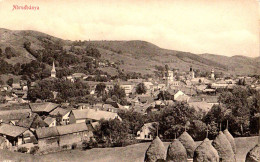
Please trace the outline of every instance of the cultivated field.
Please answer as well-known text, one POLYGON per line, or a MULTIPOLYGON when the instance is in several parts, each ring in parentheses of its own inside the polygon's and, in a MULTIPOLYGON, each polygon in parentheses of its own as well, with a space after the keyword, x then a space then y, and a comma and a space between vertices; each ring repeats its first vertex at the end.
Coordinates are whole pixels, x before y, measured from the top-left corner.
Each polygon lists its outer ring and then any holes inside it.
MULTIPOLYGON (((150 143, 140 143, 142 144, 137 144, 125 147, 111 148, 97 148, 85 151, 75 150, 67 151, 56 153, 40 156, 36 156, 18 153, 14 153, 4 150, 0 150, 0 160, 3 161, 7 160, 14 161, 24 161, 28 162, 33 161, 51 162, 55 161, 76 161, 105 162, 103 161, 110 162, 118 162, 122 161, 127 162, 142 162, 144 158, 145 152, 148 147, 150 143)), ((237 138, 235 139, 237 147, 237 155, 236 153, 237 162, 244 162, 246 154, 250 149, 254 147, 258 140, 258 137, 243 137, 241 138, 237 138)), ((165 143, 166 149, 169 143, 165 143)))

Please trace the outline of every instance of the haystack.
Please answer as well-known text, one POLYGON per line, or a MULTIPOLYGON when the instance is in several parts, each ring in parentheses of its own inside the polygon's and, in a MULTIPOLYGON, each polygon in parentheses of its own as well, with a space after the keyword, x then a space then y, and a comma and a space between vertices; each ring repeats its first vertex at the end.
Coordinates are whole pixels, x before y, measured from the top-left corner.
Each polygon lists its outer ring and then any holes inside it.
POLYGON ((246 162, 259 162, 260 160, 260 144, 257 144, 255 147, 248 152, 246 158, 246 162))
POLYGON ((187 153, 185 148, 181 142, 177 139, 174 139, 174 140, 168 147, 166 161, 169 162, 186 162, 187 160, 187 153))
POLYGON ((195 149, 193 160, 193 162, 205 162, 203 161, 212 162, 219 162, 219 156, 216 149, 211 145, 211 141, 207 138, 195 149))
POLYGON ((185 130, 179 138, 178 138, 181 143, 182 143, 185 148, 186 149, 188 158, 193 158, 194 152, 194 151, 196 148, 196 144, 191 136, 190 136, 185 130))
POLYGON ((235 155, 236 151, 236 146, 235 141, 233 137, 228 130, 229 129, 225 129, 223 132, 226 137, 230 143, 232 147, 232 149, 235 155))
POLYGON ((144 161, 147 162, 155 162, 159 160, 164 160, 165 158, 166 152, 166 148, 165 148, 163 143, 158 136, 151 142, 151 143, 146 152, 144 161))
POLYGON ((218 135, 214 141, 212 143, 213 146, 218 152, 220 160, 220 162, 222 161, 235 162, 235 156, 230 143, 226 137, 221 130, 218 135))

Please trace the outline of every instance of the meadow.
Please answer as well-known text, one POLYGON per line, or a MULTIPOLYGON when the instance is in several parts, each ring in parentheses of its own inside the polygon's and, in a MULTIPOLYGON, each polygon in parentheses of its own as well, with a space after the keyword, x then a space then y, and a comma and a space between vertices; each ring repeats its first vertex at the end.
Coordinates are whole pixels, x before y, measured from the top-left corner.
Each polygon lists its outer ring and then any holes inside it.
MULTIPOLYGON (((72 150, 54 153, 46 155, 38 156, 34 156, 32 155, 19 153, 15 152, 15 153, 8 151, 4 150, 0 150, 0 161, 22 161, 26 162, 37 161, 43 162, 64 161, 72 161, 77 162, 75 161, 104 162, 142 162, 144 159, 145 152, 151 142, 146 143, 141 143, 125 147, 105 148, 96 148, 89 150, 85 151, 77 150, 72 150)), ((244 162, 247 152, 257 144, 258 140, 258 136, 253 137, 245 137, 235 138, 237 150, 236 156, 237 162, 244 162)), ((165 141, 165 147, 167 148, 170 143, 165 141)), ((197 142, 198 146, 201 142, 197 142)))

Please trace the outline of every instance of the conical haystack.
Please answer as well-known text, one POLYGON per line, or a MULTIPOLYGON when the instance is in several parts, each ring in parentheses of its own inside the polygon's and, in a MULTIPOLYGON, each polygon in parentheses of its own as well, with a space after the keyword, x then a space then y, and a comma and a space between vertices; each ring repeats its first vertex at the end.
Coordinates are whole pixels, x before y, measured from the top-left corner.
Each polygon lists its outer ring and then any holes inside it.
POLYGON ((174 140, 168 147, 166 161, 169 162, 186 162, 187 160, 187 153, 185 148, 181 142, 177 139, 174 139, 174 140))
POLYGON ((255 147, 248 152, 246 158, 246 162, 259 162, 260 160, 260 144, 257 144, 255 147))
POLYGON ((183 145, 185 148, 186 149, 188 158, 193 158, 194 151, 196 148, 196 144, 191 136, 185 131, 185 132, 182 133, 182 134, 178 139, 183 145))
POLYGON ((210 140, 207 138, 195 149, 194 153, 193 162, 205 162, 203 161, 210 162, 219 162, 219 156, 216 149, 212 146, 210 140))
POLYGON ((233 137, 227 129, 226 128, 223 132, 226 137, 230 143, 232 147, 232 149, 235 155, 236 151, 236 146, 235 141, 233 137))
POLYGON ((166 159, 165 158, 166 152, 166 148, 165 148, 163 143, 158 136, 151 142, 151 143, 146 152, 144 161, 147 162, 156 162, 156 161, 161 159, 162 160, 166 159))
POLYGON ((218 135, 214 141, 212 143, 213 146, 218 152, 220 160, 220 162, 222 161, 235 162, 235 156, 230 143, 226 137, 223 133, 223 132, 220 131, 218 135))

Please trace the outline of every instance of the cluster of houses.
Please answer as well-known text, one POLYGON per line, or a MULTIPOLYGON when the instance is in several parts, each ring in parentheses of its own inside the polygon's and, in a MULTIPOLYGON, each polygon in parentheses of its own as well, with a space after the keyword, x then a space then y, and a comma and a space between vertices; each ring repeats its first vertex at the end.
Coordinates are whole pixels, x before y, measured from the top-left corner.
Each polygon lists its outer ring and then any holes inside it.
POLYGON ((2 105, 0 113, 0 149, 18 150, 21 148, 25 148, 29 153, 32 148, 37 147, 40 152, 52 149, 67 148, 65 149, 71 148, 75 145, 79 145, 83 142, 89 142, 93 137, 93 132, 98 124, 98 121, 102 119, 121 119, 116 113, 105 111, 101 111, 97 109, 83 108, 79 105, 78 108, 73 108, 69 106, 47 102, 41 103, 30 103, 22 104, 2 105))
MULTIPOLYGON (((88 141, 93 138, 93 132, 101 119, 121 119, 117 112, 120 110, 130 110, 145 114, 156 111, 160 111, 163 107, 174 104, 174 102, 186 102, 192 107, 199 111, 207 112, 211 109, 213 105, 218 104, 217 89, 222 88, 232 89, 238 83, 239 79, 247 80, 246 82, 257 89, 260 85, 259 81, 253 78, 247 77, 232 79, 215 78, 213 69, 209 77, 196 77, 192 67, 191 70, 178 78, 174 75, 177 72, 168 70, 162 79, 130 79, 127 81, 116 81, 104 82, 106 91, 112 90, 117 83, 125 91, 128 104, 123 106, 109 98, 104 102, 97 103, 93 105, 86 103, 79 103, 76 105, 70 105, 70 103, 58 104, 48 102, 30 103, 27 99, 28 86, 23 80, 10 86, 3 85, 0 87, 2 92, 10 92, 13 96, 6 96, 5 103, 0 106, 0 148, 13 150, 17 150, 22 147, 28 149, 29 152, 31 148, 36 147, 43 151, 52 148, 72 148, 74 144, 79 144, 85 141, 88 141), (146 88, 146 94, 136 94, 136 86, 142 82, 146 88), (167 93, 171 98, 163 99, 157 97, 161 93, 167 93)), ((73 82, 77 79, 81 79, 85 83, 89 85, 91 90, 90 94, 96 96, 95 87, 100 82, 88 81, 84 80, 90 76, 82 73, 75 73, 65 78, 73 82)), ((137 134, 137 139, 144 140, 152 140, 150 131, 155 123, 146 123, 137 134)), ((51 73, 51 77, 56 78, 56 73, 54 63, 51 73)), ((33 82, 30 86, 34 86, 33 82)))

